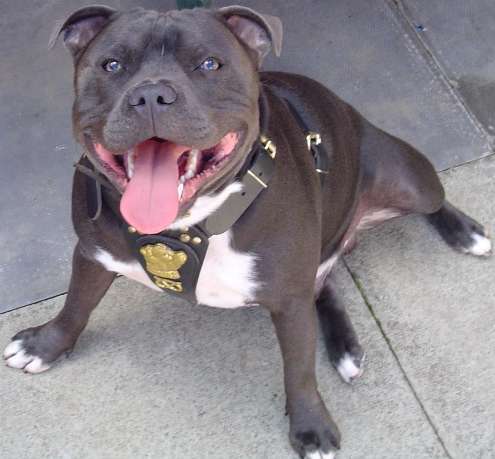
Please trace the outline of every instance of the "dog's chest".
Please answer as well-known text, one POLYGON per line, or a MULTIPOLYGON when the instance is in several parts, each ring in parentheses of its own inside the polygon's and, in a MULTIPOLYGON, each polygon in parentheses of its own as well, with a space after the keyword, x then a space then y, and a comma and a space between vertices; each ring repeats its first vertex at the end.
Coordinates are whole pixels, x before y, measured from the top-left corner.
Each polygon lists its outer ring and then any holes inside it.
POLYGON ((239 252, 233 249, 231 242, 231 231, 211 237, 208 249, 197 285, 196 292, 198 303, 213 306, 225 308, 233 308, 244 305, 253 300, 258 284, 256 277, 256 257, 252 254, 239 252))
MULTIPOLYGON (((232 246, 231 231, 222 234, 210 237, 209 245, 199 277, 196 289, 196 295, 198 303, 210 306, 224 308, 236 308, 253 301, 259 284, 256 278, 256 258, 253 254, 236 251, 232 246)), ((95 257, 107 270, 116 272, 156 290, 160 290, 150 280, 142 267, 137 261, 131 262, 122 262, 104 250, 98 249, 95 257)))

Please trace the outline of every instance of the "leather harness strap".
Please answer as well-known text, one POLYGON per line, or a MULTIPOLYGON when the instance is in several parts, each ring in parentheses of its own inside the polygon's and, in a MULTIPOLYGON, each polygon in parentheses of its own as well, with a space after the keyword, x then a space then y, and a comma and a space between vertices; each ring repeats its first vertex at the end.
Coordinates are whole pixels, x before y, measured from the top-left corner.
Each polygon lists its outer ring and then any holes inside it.
POLYGON ((322 143, 320 134, 314 131, 310 130, 306 122, 303 118, 301 114, 290 101, 288 98, 283 97, 283 98, 294 117, 303 131, 306 139, 307 146, 313 157, 315 162, 315 170, 319 174, 321 186, 323 184, 325 177, 328 173, 329 167, 329 157, 322 143))
MULTIPOLYGON (((104 176, 95 170, 90 160, 84 155, 75 167, 86 176, 86 187, 88 207, 88 217, 95 222, 101 215, 104 200, 118 217, 126 239, 132 252, 143 267, 152 282, 160 289, 175 294, 192 302, 196 302, 195 292, 202 265, 207 251, 210 237, 224 232, 231 228, 264 189, 268 186, 274 170, 274 161, 276 157, 276 146, 270 139, 262 135, 253 148, 244 167, 234 180, 242 183, 242 191, 230 195, 221 207, 200 223, 190 227, 177 230, 166 230, 158 234, 148 235, 141 234, 125 223, 114 201, 118 201, 118 191, 104 176), (111 199, 110 195, 117 195, 117 200, 111 199)), ((303 131, 307 141, 308 149, 314 157, 316 170, 322 183, 328 168, 329 159, 318 134, 309 130, 306 123, 291 103, 284 98, 290 110, 303 131)))

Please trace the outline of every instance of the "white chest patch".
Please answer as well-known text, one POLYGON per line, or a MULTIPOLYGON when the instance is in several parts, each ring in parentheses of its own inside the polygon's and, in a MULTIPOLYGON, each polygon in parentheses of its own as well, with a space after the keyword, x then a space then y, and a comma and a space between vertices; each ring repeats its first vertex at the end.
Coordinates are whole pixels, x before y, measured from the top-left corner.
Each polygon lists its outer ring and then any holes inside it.
MULTIPOLYGON (((259 285, 255 278, 255 269, 256 257, 252 254, 238 252, 231 247, 231 233, 228 231, 224 233, 210 238, 209 245, 199 277, 196 289, 196 295, 198 303, 210 306, 224 308, 237 308, 252 300, 259 285)), ((149 278, 139 262, 123 262, 116 259, 109 253, 99 248, 95 255, 96 260, 104 266, 107 270, 121 274, 128 278, 139 282, 157 291, 161 291, 149 278)))
POLYGON ((202 196, 197 199, 189 211, 188 215, 181 218, 173 222, 168 228, 174 230, 193 225, 203 220, 219 208, 228 198, 232 194, 242 192, 242 184, 239 182, 235 182, 230 184, 224 189, 218 193, 211 195, 202 196))
POLYGON ((259 284, 256 280, 256 256, 249 253, 242 253, 233 249, 231 245, 231 231, 211 237, 196 289, 197 302, 205 305, 224 308, 235 308, 244 305, 253 299, 259 284))
POLYGON ((126 262, 119 261, 108 252, 100 248, 98 248, 95 255, 95 259, 109 271, 121 274, 128 278, 139 282, 157 291, 161 291, 150 279, 138 261, 126 262))

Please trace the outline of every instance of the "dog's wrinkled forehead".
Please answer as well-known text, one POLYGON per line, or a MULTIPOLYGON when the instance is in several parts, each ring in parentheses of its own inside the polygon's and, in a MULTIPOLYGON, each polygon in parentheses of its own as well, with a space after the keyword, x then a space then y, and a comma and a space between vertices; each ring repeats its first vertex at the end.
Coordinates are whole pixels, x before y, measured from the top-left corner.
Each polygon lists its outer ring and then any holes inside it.
POLYGON ((128 70, 132 70, 132 66, 141 68, 145 64, 151 67, 153 63, 170 63, 171 57, 185 67, 199 65, 202 59, 213 56, 219 59, 228 59, 234 65, 239 65, 244 53, 238 53, 240 46, 239 42, 229 39, 230 32, 217 18, 205 11, 191 11, 187 10, 162 13, 151 11, 137 11, 121 14, 105 27, 104 33, 100 33, 94 40, 83 57, 81 64, 93 64, 94 60, 106 56, 110 58, 117 58, 125 60, 128 70))
POLYGON ((241 44, 258 68, 265 57, 272 48, 276 55, 280 55, 282 36, 282 25, 278 18, 267 15, 262 15, 248 8, 236 6, 212 10, 201 9, 161 12, 144 10, 139 8, 123 13, 108 7, 96 5, 80 9, 61 22, 52 35, 50 46, 54 44, 59 35, 63 35, 64 42, 73 55, 77 64, 82 55, 104 51, 104 46, 119 46, 123 48, 145 50, 159 46, 162 53, 169 51, 179 52, 202 44, 220 52, 238 51, 241 44), (104 30, 105 40, 100 39, 104 30), (232 41, 232 34, 238 39, 232 41), (90 53, 84 53, 89 49, 90 53))

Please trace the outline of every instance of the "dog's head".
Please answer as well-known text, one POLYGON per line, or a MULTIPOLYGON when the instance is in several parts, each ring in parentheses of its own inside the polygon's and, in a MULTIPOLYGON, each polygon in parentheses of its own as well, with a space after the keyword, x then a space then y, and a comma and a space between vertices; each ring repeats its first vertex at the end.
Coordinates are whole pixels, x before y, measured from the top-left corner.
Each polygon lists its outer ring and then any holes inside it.
POLYGON ((213 10, 200 9, 162 12, 135 9, 128 12, 119 12, 104 6, 91 6, 76 11, 56 29, 52 43, 61 35, 74 60, 75 101, 73 108, 73 124, 76 138, 83 145, 95 166, 122 192, 121 211, 128 222, 143 233, 155 233, 164 229, 186 211, 198 197, 221 189, 240 169, 259 133, 259 83, 258 70, 264 57, 273 49, 276 54, 280 53, 282 33, 281 22, 276 18, 260 14, 248 8, 236 6, 213 10))

